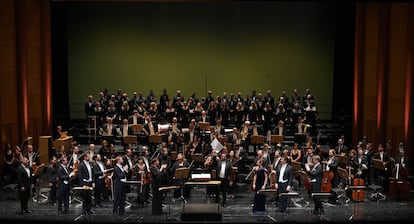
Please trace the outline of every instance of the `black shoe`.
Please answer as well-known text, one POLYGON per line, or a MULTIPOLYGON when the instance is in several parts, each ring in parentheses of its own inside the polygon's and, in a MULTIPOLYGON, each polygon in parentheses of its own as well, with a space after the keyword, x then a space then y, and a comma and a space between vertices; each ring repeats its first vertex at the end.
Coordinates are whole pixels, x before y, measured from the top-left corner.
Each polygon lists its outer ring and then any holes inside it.
POLYGON ((25 213, 29 213, 27 214, 32 213, 32 211, 27 209, 25 209, 25 213))

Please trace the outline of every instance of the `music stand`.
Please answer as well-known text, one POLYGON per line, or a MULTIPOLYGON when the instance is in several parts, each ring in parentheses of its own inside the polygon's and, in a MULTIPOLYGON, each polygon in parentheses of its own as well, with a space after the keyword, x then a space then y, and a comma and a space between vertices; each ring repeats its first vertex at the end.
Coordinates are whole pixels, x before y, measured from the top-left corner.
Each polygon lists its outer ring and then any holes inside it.
MULTIPOLYGON (((353 212, 351 216, 349 217, 348 221, 349 221, 353 220, 356 216, 356 205, 357 203, 355 202, 358 202, 353 200, 353 212)), ((351 190, 363 190, 367 187, 365 186, 349 186, 348 189, 351 190)))
MULTIPOLYGON (((137 222, 141 223, 143 219, 143 217, 140 213, 141 209, 137 209, 139 210, 139 214, 138 217, 136 216, 134 212, 128 216, 123 219, 123 221, 125 221, 129 219, 131 217, 135 217, 137 222)), ((137 185, 143 183, 140 181, 134 181, 130 180, 126 180, 121 182, 124 184, 133 185, 137 185)), ((125 203, 128 204, 125 208, 130 207, 131 207, 131 203, 125 200, 125 203)))
POLYGON ((150 135, 149 138, 149 143, 158 143, 162 142, 162 136, 160 135, 155 134, 157 135, 150 135))
POLYGON ((166 194, 167 194, 168 208, 168 214, 165 219, 165 221, 178 221, 175 219, 169 219, 171 218, 171 214, 170 203, 171 199, 168 196, 169 194, 168 193, 171 189, 172 190, 180 189, 180 186, 168 186, 166 187, 160 187, 159 189, 160 193, 161 191, 162 193, 167 192, 166 194))
MULTIPOLYGON (((278 193, 278 189, 264 189, 266 190, 261 190, 257 191, 257 194, 263 194, 270 197, 276 195, 278 193)), ((269 215, 266 216, 274 222, 277 222, 276 218, 271 216, 271 215, 267 214, 269 215)), ((267 203, 267 208, 269 208, 268 201, 269 203, 269 200, 265 200, 267 201, 266 205, 267 203)))
MULTIPOLYGON (((176 169, 175 173, 174 174, 174 178, 180 180, 184 180, 189 178, 190 170, 190 168, 184 167, 185 168, 180 168, 176 169)), ((187 203, 184 197, 184 181, 183 181, 181 182, 180 183, 181 196, 180 199, 181 200, 185 203, 187 203)))
MULTIPOLYGON (((75 191, 93 191, 93 188, 92 187, 84 186, 80 186, 76 187, 71 188, 75 191)), ((80 215, 76 217, 73 221, 75 222, 82 218, 83 217, 85 217, 89 222, 90 220, 90 218, 88 213, 84 214, 85 213, 81 213, 80 215)))
POLYGON ((198 164, 200 164, 204 162, 204 158, 203 154, 199 153, 193 153, 195 154, 191 154, 191 160, 198 164))
POLYGON ((282 143, 284 138, 284 136, 282 135, 271 135, 270 144, 273 145, 277 145, 278 143, 282 143))
POLYGON ((379 159, 372 159, 372 163, 375 168, 381 170, 385 170, 386 168, 383 162, 379 159))
POLYGON ((199 126, 200 130, 204 130, 203 131, 211 129, 210 128, 210 123, 208 122, 199 122, 199 126))
POLYGON ((339 155, 338 154, 334 156, 338 159, 338 163, 340 167, 345 168, 347 166, 348 162, 348 158, 347 156, 339 155))
POLYGON ((333 191, 338 195, 336 199, 337 200, 341 198, 345 198, 346 199, 345 201, 347 204, 350 200, 351 199, 346 196, 346 192, 344 188, 343 190, 339 185, 344 186, 344 184, 343 183, 347 181, 349 176, 347 170, 340 167, 337 167, 338 174, 340 178, 341 182, 338 186, 337 189, 332 189, 332 191, 333 191))
POLYGON ((131 128, 133 130, 137 132, 138 133, 140 133, 141 132, 143 128, 142 124, 134 124, 136 125, 132 125, 131 128))
MULTIPOLYGON (((288 198, 298 197, 299 195, 299 193, 294 191, 289 191, 291 192, 281 193, 279 195, 280 198, 285 197, 286 197, 288 201, 290 199, 288 198)), ((290 221, 291 217, 290 213, 289 212, 289 205, 286 209, 287 219, 287 221, 290 221)))
POLYGON ((135 144, 136 146, 137 142, 137 136, 133 135, 127 135, 129 136, 125 136, 123 140, 124 140, 124 144, 135 144))
MULTIPOLYGON (((313 198, 317 198, 321 200, 328 200, 332 195, 331 193, 325 192, 318 192, 316 193, 312 193, 311 196, 313 198)), ((323 213, 325 212, 321 212, 320 215, 320 219, 322 220, 329 221, 329 219, 325 217, 323 213)))
POLYGON ((45 200, 41 201, 43 202, 47 200, 49 198, 42 194, 41 195, 40 180, 39 176, 43 171, 46 166, 43 162, 42 164, 37 167, 35 171, 32 175, 35 179, 36 177, 36 188, 37 194, 31 199, 34 201, 40 204, 39 197, 43 197, 45 200))
POLYGON ((264 136, 262 135, 252 135, 250 138, 251 144, 256 145, 260 145, 264 144, 264 136))

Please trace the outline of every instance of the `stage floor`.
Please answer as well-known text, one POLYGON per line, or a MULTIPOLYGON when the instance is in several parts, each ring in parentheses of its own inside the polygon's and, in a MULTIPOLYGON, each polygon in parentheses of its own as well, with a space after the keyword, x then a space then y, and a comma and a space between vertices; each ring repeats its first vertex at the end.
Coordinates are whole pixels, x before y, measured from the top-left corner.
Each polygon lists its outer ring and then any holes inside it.
MULTIPOLYGON (((405 221, 414 220, 414 203, 412 200, 404 201, 397 201, 390 198, 377 202, 369 197, 371 192, 367 191, 364 202, 357 202, 341 200, 342 203, 328 204, 324 205, 325 214, 322 216, 312 215, 313 203, 306 190, 298 190, 300 198, 291 198, 287 213, 280 213, 277 206, 271 202, 270 197, 267 197, 267 211, 260 214, 252 214, 253 192, 249 191, 248 185, 239 182, 234 199, 228 198, 226 206, 220 209, 222 216, 222 222, 237 223, 265 223, 294 221, 295 222, 315 222, 326 221, 337 222, 360 221, 364 222, 379 221, 405 221)), ((82 205, 76 201, 70 205, 70 214, 58 215, 57 210, 57 205, 52 205, 48 203, 38 203, 32 200, 29 203, 29 207, 33 212, 29 214, 20 215, 19 202, 16 193, 9 190, 3 189, 0 194, 0 216, 2 220, 29 222, 73 222, 74 220, 82 222, 86 221, 90 222, 109 223, 136 222, 152 223, 173 222, 181 222, 182 200, 171 200, 172 196, 172 190, 167 195, 163 210, 164 214, 156 215, 151 215, 151 203, 147 204, 143 207, 139 207, 133 203, 131 206, 126 208, 125 215, 121 216, 112 214, 112 202, 103 202, 104 208, 93 208, 95 212, 87 217, 79 217, 82 211, 82 205)), ((202 186, 192 188, 190 198, 187 198, 187 203, 214 203, 214 199, 207 196, 205 188, 202 186)))

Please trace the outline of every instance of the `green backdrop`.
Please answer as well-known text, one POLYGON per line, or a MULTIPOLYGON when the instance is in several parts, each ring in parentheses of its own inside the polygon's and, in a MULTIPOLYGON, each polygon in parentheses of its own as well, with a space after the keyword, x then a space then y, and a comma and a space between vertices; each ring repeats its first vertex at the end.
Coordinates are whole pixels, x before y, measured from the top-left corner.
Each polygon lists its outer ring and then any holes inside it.
POLYGON ((220 95, 225 91, 229 94, 241 91, 244 96, 254 90, 264 94, 269 88, 276 97, 284 90, 290 95, 295 87, 302 96, 306 88, 310 88, 314 94, 321 119, 330 119, 332 107, 334 48, 334 4, 310 2, 263 2, 235 2, 219 3, 215 2, 181 3, 72 3, 67 11, 68 61, 69 95, 71 118, 83 118, 83 104, 90 93, 96 97, 104 87, 114 94, 119 87, 131 97, 133 91, 142 92, 146 96, 151 88, 159 97, 164 87, 172 97, 179 88, 186 99, 194 90, 199 98, 206 95, 207 90, 212 90, 214 96, 220 95))

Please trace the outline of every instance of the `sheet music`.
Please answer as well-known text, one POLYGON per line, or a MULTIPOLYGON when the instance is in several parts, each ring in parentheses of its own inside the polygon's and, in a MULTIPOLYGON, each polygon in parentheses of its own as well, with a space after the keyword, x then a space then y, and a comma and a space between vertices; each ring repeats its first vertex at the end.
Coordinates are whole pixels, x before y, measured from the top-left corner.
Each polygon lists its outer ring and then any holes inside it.
POLYGON ((216 153, 219 153, 223 148, 223 146, 217 139, 216 137, 211 143, 212 149, 216 151, 216 153))

